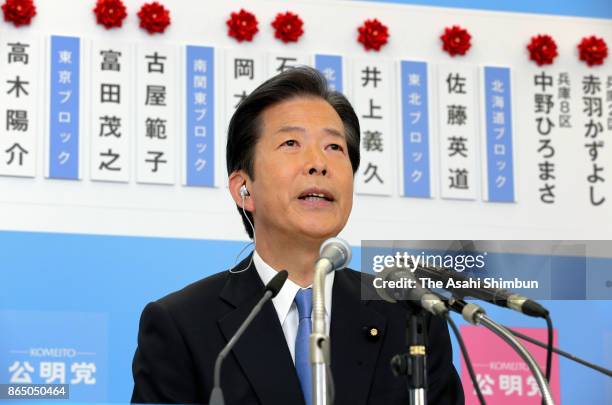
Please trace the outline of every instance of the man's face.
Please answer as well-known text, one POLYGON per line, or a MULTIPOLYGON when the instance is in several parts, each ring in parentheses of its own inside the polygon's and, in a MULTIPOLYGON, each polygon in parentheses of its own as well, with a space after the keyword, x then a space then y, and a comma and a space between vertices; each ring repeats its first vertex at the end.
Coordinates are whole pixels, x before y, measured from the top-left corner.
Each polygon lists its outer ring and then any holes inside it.
POLYGON ((353 172, 348 152, 344 126, 339 116, 330 104, 322 99, 313 97, 301 97, 282 102, 267 109, 262 113, 260 137, 255 147, 254 170, 254 180, 251 184, 251 194, 254 206, 253 214, 256 230, 273 235, 289 235, 311 239, 324 239, 338 234, 346 224, 352 207, 353 185, 353 172))

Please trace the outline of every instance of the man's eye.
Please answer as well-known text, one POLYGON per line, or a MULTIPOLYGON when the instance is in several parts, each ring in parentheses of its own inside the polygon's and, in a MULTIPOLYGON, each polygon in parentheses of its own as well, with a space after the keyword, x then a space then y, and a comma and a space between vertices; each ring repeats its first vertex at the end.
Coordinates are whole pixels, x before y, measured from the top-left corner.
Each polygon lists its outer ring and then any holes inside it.
POLYGON ((329 147, 333 150, 343 151, 344 150, 342 146, 338 144, 330 144, 329 147))
POLYGON ((295 140, 287 140, 281 145, 284 146, 288 146, 290 147, 297 146, 297 141, 295 140))

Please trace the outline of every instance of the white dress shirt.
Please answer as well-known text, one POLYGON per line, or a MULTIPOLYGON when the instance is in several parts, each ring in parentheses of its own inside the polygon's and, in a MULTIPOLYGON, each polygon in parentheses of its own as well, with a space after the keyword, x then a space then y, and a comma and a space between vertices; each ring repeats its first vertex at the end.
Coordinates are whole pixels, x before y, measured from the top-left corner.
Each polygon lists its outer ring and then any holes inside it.
MULTIPOLYGON (((272 301, 278 316, 293 361, 295 364, 295 343, 297 335, 299 320, 297 306, 294 301, 296 294, 302 287, 298 285, 288 278, 281 290, 272 301)), ((332 290, 335 272, 331 272, 326 275, 324 297, 325 295, 325 314, 326 332, 329 336, 332 299, 332 290)), ((267 264, 255 251, 253 254, 253 261, 258 274, 265 286, 278 272, 267 264)), ((310 286, 306 288, 312 288, 312 284, 310 286)))

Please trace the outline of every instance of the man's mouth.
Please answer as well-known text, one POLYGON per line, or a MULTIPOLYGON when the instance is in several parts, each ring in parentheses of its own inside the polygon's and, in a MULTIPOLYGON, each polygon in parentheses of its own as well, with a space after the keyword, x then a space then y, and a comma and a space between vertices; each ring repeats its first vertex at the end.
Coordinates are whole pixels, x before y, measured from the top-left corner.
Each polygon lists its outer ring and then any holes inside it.
POLYGON ((310 201, 334 201, 333 195, 325 190, 319 189, 308 189, 301 193, 298 198, 301 200, 310 201))

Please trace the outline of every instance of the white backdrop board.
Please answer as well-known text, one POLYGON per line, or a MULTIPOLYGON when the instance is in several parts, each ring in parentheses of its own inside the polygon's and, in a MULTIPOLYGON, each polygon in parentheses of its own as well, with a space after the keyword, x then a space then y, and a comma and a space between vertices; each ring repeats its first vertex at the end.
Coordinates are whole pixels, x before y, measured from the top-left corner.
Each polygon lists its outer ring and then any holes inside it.
MULTIPOLYGON (((4 89, 0 94, 0 223, 3 230, 12 230, 226 239, 247 238, 225 185, 224 149, 226 127, 236 95, 275 73, 278 58, 295 58, 297 63, 315 64, 321 54, 340 57, 344 91, 356 107, 364 132, 369 130, 370 150, 362 143, 363 161, 356 179, 357 194, 351 220, 342 235, 355 245, 363 238, 374 239, 595 239, 612 237, 612 150, 608 140, 612 132, 612 69, 610 59, 601 67, 589 68, 577 59, 576 45, 584 35, 598 35, 612 45, 612 24, 607 20, 357 2, 282 1, 167 2, 173 22, 165 34, 152 36, 138 28, 136 13, 141 2, 126 0, 129 14, 122 29, 109 31, 95 24, 91 3, 66 0, 38 0, 38 14, 30 27, 17 29, 7 24, 0 24, 0 79, 4 89), (67 36, 78 49, 78 81, 69 88, 81 95, 72 110, 79 118, 70 137, 54 128, 54 91, 61 81, 54 59, 53 41, 60 45, 67 36), (426 100, 427 146, 408 150, 415 155, 402 153, 414 129, 406 124, 410 87, 402 85, 402 62, 422 62, 428 79, 419 97, 426 100), (189 49, 207 56, 212 73, 206 100, 212 106, 205 130, 210 143, 197 142, 203 130, 186 118, 195 105, 188 102, 195 86, 187 61, 189 49), (10 41, 29 43, 30 64, 18 74, 30 81, 27 103, 6 92, 18 72, 7 65, 10 41), (226 35, 226 18, 243 6, 257 15, 261 28, 252 43, 239 43, 226 35), (531 36, 545 32, 556 38, 560 54, 552 67, 542 69, 528 60, 526 46, 531 36), (366 19, 376 17, 390 28, 390 41, 379 53, 365 52, 357 41, 357 27, 366 19), (297 44, 286 45, 275 39, 270 24, 277 12, 296 11, 304 21, 305 34, 297 44), (468 28, 474 45, 466 56, 454 59, 442 52, 439 37, 445 27, 456 24, 468 28), (122 74, 116 79, 99 69, 102 48, 121 51, 122 74), (124 121, 121 141, 99 137, 101 117, 114 114, 124 121), (254 79, 243 85, 236 79, 232 60, 249 54, 256 63, 254 79), (100 171, 100 152, 112 159, 109 148, 122 151, 125 168, 121 174, 100 171), (7 130, 7 110, 27 109, 30 120, 28 131, 7 130), (53 175, 51 168, 58 164, 61 142, 78 158, 68 174, 53 175), (469 76, 466 99, 449 96, 446 86, 449 75, 469 76), (102 103, 103 81, 108 79, 121 87, 121 106, 102 103), (405 177, 419 181, 426 174, 430 192, 415 198, 407 194, 405 177), (467 125, 456 132, 450 123, 450 105, 466 107, 467 125), (166 89, 165 107, 147 105, 148 86, 166 89), (379 67, 383 81, 374 90, 364 85, 364 69, 379 67), (155 54, 163 58, 164 74, 146 69, 155 54), (28 150, 19 168, 17 150, 6 151, 20 139, 28 150), (601 98, 602 111, 588 111, 586 98, 601 98), (604 141, 595 162, 586 142, 604 141), (371 126, 364 114, 383 113, 382 122, 371 126), (420 175, 410 170, 428 154, 420 175), (502 98, 493 92, 501 80, 506 91, 502 98), (380 166, 380 185, 372 175, 373 165, 380 166), (503 132, 512 134, 499 144, 491 143, 503 132), (504 187, 509 191, 496 197, 491 187, 504 187), (376 150, 375 134, 381 133, 382 150, 376 150), (591 177, 596 163, 603 181, 591 177), (470 190, 452 188, 467 181, 470 190), (554 197, 543 197, 553 185, 554 197), (500 74, 503 79, 489 79, 489 74, 500 74), (466 146, 467 158, 456 151, 466 146), (196 169, 207 175, 192 177, 196 169), (592 118, 601 130, 588 125, 592 118), (469 177, 456 177, 466 169, 469 177), (505 172, 502 180, 494 170, 505 172), (420 160, 406 164, 409 157, 420 160)), ((116 87, 105 87, 106 97, 116 96, 116 87)))

